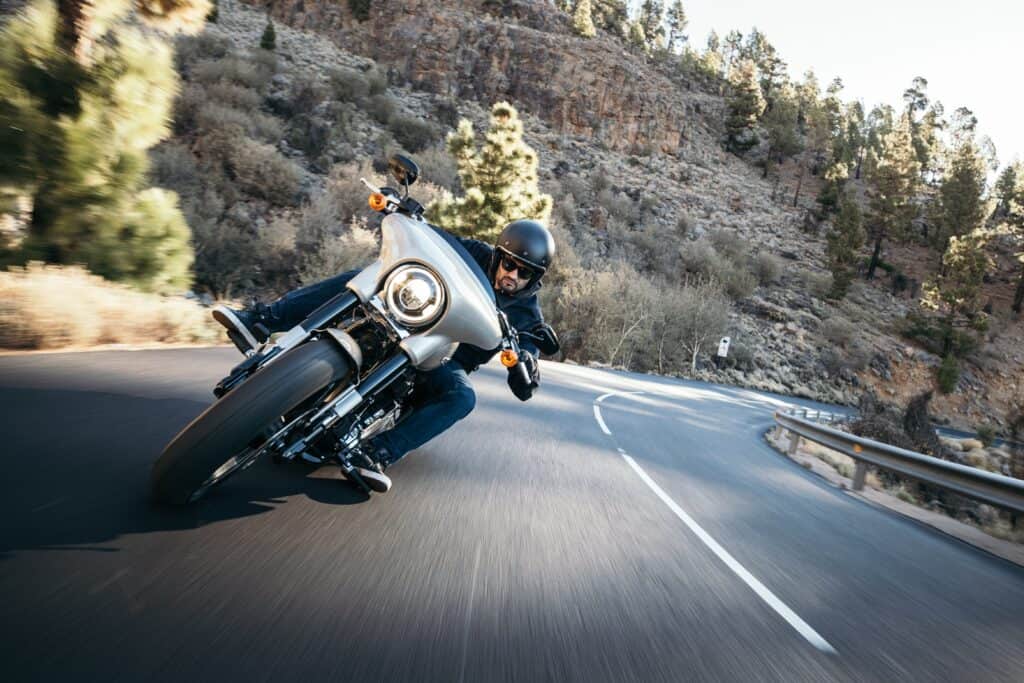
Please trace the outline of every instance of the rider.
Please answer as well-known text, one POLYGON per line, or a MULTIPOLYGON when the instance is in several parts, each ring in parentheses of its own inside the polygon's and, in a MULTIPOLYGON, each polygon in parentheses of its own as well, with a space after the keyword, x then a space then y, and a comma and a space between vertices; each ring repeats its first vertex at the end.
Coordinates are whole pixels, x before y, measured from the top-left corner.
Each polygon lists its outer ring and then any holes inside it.
MULTIPOLYGON (((366 444, 382 467, 375 469, 356 466, 357 471, 372 488, 379 491, 388 491, 392 483, 383 470, 467 416, 475 407, 475 393, 467 376, 493 357, 498 349, 485 350, 468 344, 460 344, 451 358, 436 368, 419 374, 413 398, 417 407, 410 416, 393 429, 374 438, 372 446, 366 444)), ((506 314, 511 325, 518 330, 528 330, 543 322, 537 295, 542 277, 551 264, 555 251, 553 238, 545 226, 534 220, 517 220, 508 224, 502 231, 493 247, 478 240, 456 238, 487 275, 494 289, 498 308, 506 314)), ((220 305, 213 309, 213 317, 228 330, 228 335, 243 354, 253 350, 273 333, 287 330, 300 323, 319 306, 345 290, 347 282, 360 271, 353 270, 291 292, 271 304, 257 304, 248 310, 236 310, 220 305)), ((528 400, 539 384, 538 349, 528 338, 520 341, 521 357, 530 378, 528 384, 520 374, 509 369, 508 383, 513 393, 522 401, 528 400)))

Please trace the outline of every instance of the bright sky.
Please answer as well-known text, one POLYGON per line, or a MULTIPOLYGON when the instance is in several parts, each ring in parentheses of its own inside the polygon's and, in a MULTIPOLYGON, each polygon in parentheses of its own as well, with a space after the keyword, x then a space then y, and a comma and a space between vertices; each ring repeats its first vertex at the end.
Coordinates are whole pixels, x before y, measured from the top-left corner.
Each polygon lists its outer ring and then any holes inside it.
POLYGON ((823 90, 836 75, 844 82, 843 100, 861 99, 868 108, 883 101, 902 109, 902 93, 917 75, 928 79, 928 96, 943 103, 947 117, 959 106, 971 108, 979 122, 978 131, 994 140, 1001 167, 1016 157, 1024 159, 1024 90, 1020 82, 1020 70, 1024 64, 1024 4, 1010 0, 854 0, 843 4, 812 0, 682 0, 690 22, 688 33, 691 45, 703 50, 709 30, 715 29, 722 38, 732 28, 748 34, 753 26, 758 27, 786 60, 792 77, 797 78, 813 66, 823 90))

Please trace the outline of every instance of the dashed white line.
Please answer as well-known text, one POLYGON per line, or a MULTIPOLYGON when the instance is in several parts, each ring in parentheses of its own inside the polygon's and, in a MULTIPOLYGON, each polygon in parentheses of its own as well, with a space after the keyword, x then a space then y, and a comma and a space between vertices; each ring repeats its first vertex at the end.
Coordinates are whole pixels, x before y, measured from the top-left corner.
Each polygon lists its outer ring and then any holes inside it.
MULTIPOLYGON (((616 447, 620 454, 641 479, 700 540, 763 600, 815 648, 829 654, 837 654, 836 650, 820 635, 747 570, 672 499, 621 447, 616 447)), ((602 420, 596 403, 594 409, 599 423, 606 434, 610 434, 602 420)), ((611 392, 602 396, 600 400, 616 393, 611 392)))

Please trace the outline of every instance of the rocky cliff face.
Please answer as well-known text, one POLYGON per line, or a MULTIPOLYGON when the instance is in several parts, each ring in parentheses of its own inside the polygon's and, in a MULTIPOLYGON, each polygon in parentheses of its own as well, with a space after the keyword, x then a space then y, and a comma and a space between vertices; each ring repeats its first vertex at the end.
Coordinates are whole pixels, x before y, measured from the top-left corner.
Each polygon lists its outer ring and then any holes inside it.
POLYGON ((699 93, 686 93, 666 75, 644 64, 644 58, 624 50, 622 45, 604 36, 589 40, 573 36, 564 15, 545 2, 515 2, 499 3, 468 0, 441 3, 423 0, 373 4, 369 20, 360 23, 353 18, 346 3, 323 0, 252 0, 250 4, 265 8, 276 21, 331 37, 339 46, 388 66, 402 80, 421 90, 490 103, 509 98, 522 110, 540 117, 555 131, 594 140, 616 151, 648 150, 676 155, 685 152, 697 136, 713 135, 698 112, 721 104, 699 93))

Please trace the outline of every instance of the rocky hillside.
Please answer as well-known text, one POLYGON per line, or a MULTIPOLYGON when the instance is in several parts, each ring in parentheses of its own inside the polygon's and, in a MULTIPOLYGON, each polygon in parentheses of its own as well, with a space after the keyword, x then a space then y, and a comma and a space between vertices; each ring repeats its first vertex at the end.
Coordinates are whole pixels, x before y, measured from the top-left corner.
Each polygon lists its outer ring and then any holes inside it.
MULTIPOLYGON (((722 371, 705 361, 698 373, 702 378, 853 405, 865 385, 877 387, 882 396, 900 400, 931 384, 939 358, 901 338, 896 332, 915 301, 905 294, 894 297, 885 278, 870 284, 858 280, 847 299, 836 305, 824 300, 830 277, 824 267, 822 234, 805 230, 804 215, 816 192, 814 179, 804 182, 802 197, 793 205, 794 184, 784 168, 781 183, 761 180, 761 171, 723 150, 719 142, 725 104, 721 97, 628 50, 610 37, 583 40, 572 33, 566 17, 545 2, 473 2, 429 3, 418 0, 374 4, 368 22, 355 22, 346 4, 320 0, 220 1, 220 19, 207 30, 245 50, 258 44, 268 13, 276 22, 278 70, 267 97, 290 91, 297 80, 327 81, 331 68, 380 69, 403 113, 449 130, 453 124, 442 112, 470 118, 481 129, 488 105, 507 99, 518 107, 526 123, 526 140, 540 153, 542 189, 556 197, 555 222, 585 265, 625 256, 641 269, 673 269, 675 261, 708 239, 726 249, 743 250, 745 262, 761 264, 757 280, 738 297, 730 316, 730 334, 749 359, 722 371)), ((1005 319, 965 373, 957 393, 935 399, 934 409, 957 425, 970 428, 986 422, 1002 425, 1013 402, 1022 399, 1021 322, 1005 319)), ((325 138, 327 162, 380 156, 383 127, 372 116, 351 116, 342 135, 325 138)), ((306 197, 315 197, 331 165, 280 143, 281 150, 301 166, 306 197)), ((258 202, 249 204, 250 219, 263 225, 273 220, 258 202)))

